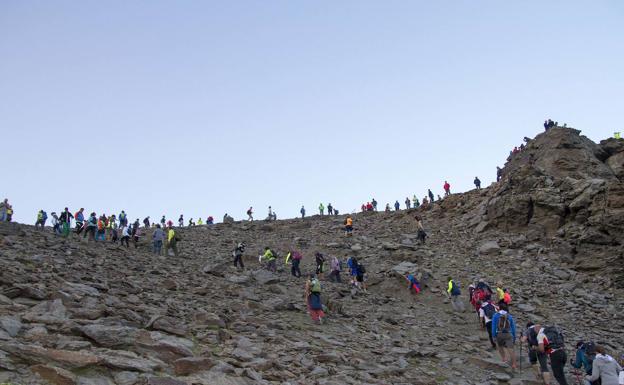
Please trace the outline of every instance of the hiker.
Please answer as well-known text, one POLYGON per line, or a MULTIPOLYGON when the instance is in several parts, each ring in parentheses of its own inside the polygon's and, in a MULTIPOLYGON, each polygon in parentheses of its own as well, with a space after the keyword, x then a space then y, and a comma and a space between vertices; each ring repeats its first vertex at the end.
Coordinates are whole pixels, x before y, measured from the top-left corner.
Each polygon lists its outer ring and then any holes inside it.
POLYGON ((329 276, 329 280, 332 282, 336 282, 341 283, 341 279, 340 275, 341 269, 342 271, 341 263, 337 257, 336 256, 332 256, 330 264, 330 267, 331 271, 329 276))
POLYGON ((427 206, 429 203, 429 201, 427 197, 423 197, 422 204, 423 206, 427 206))
POLYGON ((516 357, 514 347, 516 336, 515 322, 513 317, 508 311, 507 305, 503 303, 499 307, 499 311, 493 315, 491 327, 492 337, 496 342, 502 361, 506 363, 510 360, 512 369, 515 370, 517 369, 516 357))
POLYGON ((414 274, 410 273, 409 273, 405 275, 409 285, 407 289, 411 292, 409 293, 419 294, 421 290, 420 285, 420 284, 414 274))
POLYGON ((113 215, 112 215, 110 221, 109 219, 109 223, 111 231, 111 241, 112 243, 116 243, 118 239, 118 228, 115 220, 115 216, 113 215))
POLYGON ((173 250, 175 258, 176 256, 177 258, 179 254, 177 246, 177 242, 179 241, 179 237, 175 230, 174 230, 171 222, 169 222, 169 224, 167 232, 167 239, 166 250, 165 254, 169 257, 169 249, 173 250))
POLYGON ((408 211, 411 207, 411 202, 409 198, 410 197, 406 197, 405 202, 406 208, 408 211))
POLYGON ((190 218, 188 223, 188 227, 192 227, 196 225, 195 224, 193 220, 193 218, 190 218))
POLYGON ((291 256, 290 255, 291 265, 291 274, 297 278, 301 277, 301 275, 300 264, 303 257, 301 253, 295 250, 294 250, 289 253, 291 256))
POLYGON ((2 222, 6 221, 8 206, 9 206, 8 199, 4 199, 1 203, 0 201, 0 222, 2 222))
POLYGON ((502 289, 503 285, 502 281, 499 280, 496 284, 496 299, 499 305, 502 303, 504 303, 505 293, 504 289, 503 288, 502 289))
POLYGON ((214 223, 214 218, 211 216, 209 216, 206 221, 206 224, 209 225, 213 225, 214 223))
POLYGON ((417 239, 419 240, 420 244, 424 244, 427 236, 427 232, 426 234, 422 221, 422 218, 418 215, 415 216, 415 217, 417 229, 417 239))
POLYGON ((377 202, 374 197, 371 202, 371 205, 374 211, 377 211, 377 206, 378 202, 377 202))
POLYGON ((479 178, 477 177, 475 177, 474 182, 473 182, 477 190, 480 190, 481 188, 481 182, 479 178))
POLYGON ((502 177, 502 169, 498 166, 497 165, 497 168, 496 179, 498 183, 502 177))
POLYGON ((541 378, 546 385, 550 385, 550 375, 548 367, 548 357, 544 352, 540 352, 538 348, 537 336, 539 325, 536 325, 532 322, 527 322, 526 329, 522 334, 522 341, 527 342, 527 350, 530 364, 533 368, 538 379, 541 378))
POLYGON ((118 217, 120 226, 127 226, 128 224, 127 214, 126 214, 124 210, 122 210, 118 217))
POLYGON ((347 216, 344 223, 345 223, 345 236, 352 236, 353 228, 353 220, 350 215, 347 215, 347 216))
POLYGON ((248 221, 253 221, 253 207, 251 207, 247 210, 246 214, 248 215, 248 221))
POLYGON ((306 282, 305 288, 304 295, 310 315, 313 321, 319 324, 322 324, 322 320, 325 315, 323 311, 323 307, 321 299, 321 284, 319 280, 312 274, 311 274, 306 282))
POLYGON ((184 219, 182 214, 181 214, 178 220, 179 226, 179 227, 183 227, 184 225, 184 219))
POLYGON ((328 215, 333 215, 333 207, 331 203, 328 203, 327 207, 328 213, 328 215))
POLYGON ((365 293, 367 291, 367 289, 365 281, 365 275, 366 271, 365 267, 361 261, 356 261, 355 265, 356 271, 356 276, 355 274, 356 282, 356 287, 361 288, 362 288, 365 293))
POLYGON ((400 205, 398 201, 399 200, 396 200, 394 205, 395 211, 399 211, 400 209, 400 205))
POLYGON ((390 204, 388 202, 385 207, 385 212, 387 213, 391 212, 390 204))
POLYGON ((261 261, 264 259, 268 260, 267 261, 267 269, 275 273, 276 271, 276 257, 273 252, 269 247, 265 247, 264 252, 264 254, 258 259, 261 261))
POLYGON ((246 246, 245 242, 239 242, 233 251, 232 256, 233 254, 234 260, 234 268, 238 268, 240 264, 240 270, 244 270, 244 266, 242 258, 246 246))
POLYGON ((538 348, 539 351, 548 355, 550 359, 551 367, 554 377, 560 385, 567 385, 567 381, 564 372, 564 368, 567 360, 564 338, 561 330, 556 327, 543 327, 540 325, 535 325, 535 329, 538 330, 537 336, 538 348))
POLYGON ((465 308, 463 303, 460 298, 461 292, 460 285, 456 282, 450 277, 448 277, 448 281, 447 296, 450 298, 452 307, 453 307, 454 311, 459 312, 464 312, 465 308))
POLYGON ((324 214, 324 210, 325 208, 322 202, 321 204, 320 202, 319 207, 319 211, 321 216, 325 215, 324 214))
POLYGON ((302 219, 306 216, 305 215, 306 211, 304 206, 302 204, 302 206, 300 210, 301 215, 302 219))
POLYGON ((60 223, 59 219, 56 213, 54 212, 51 213, 52 218, 52 222, 53 230, 55 235, 59 235, 61 234, 60 223))
POLYGON ((356 285, 357 268, 358 262, 356 258, 354 257, 348 257, 347 262, 347 266, 349 269, 350 275, 351 277, 350 282, 352 286, 356 286, 357 284, 356 285))
POLYGON ((478 308, 479 306, 478 312, 480 320, 481 326, 487 331, 489 340, 493 349, 496 349, 497 345, 494 341, 492 331, 492 322, 493 316, 500 310, 493 304, 488 300, 484 302, 481 301, 477 302, 478 308))
POLYGON ((165 215, 162 215, 160 222, 161 228, 163 228, 164 230, 166 221, 165 215))
POLYGON ((445 196, 447 196, 451 195, 450 188, 451 187, 449 183, 446 180, 443 186, 445 192, 445 196))
MULTIPOLYGON (((575 357, 569 361, 573 368, 578 369, 582 369, 587 377, 592 375, 592 367, 596 354, 596 346, 593 342, 589 342, 579 341, 576 345, 575 357)), ((589 381, 585 381, 585 385, 593 385, 589 381)))
POLYGON ((137 222, 135 224, 132 229, 132 236, 133 242, 135 249, 138 247, 138 242, 141 235, 141 232, 140 227, 137 222))
POLYGON ((432 203, 434 202, 434 196, 433 192, 429 189, 428 190, 429 201, 432 203))
POLYGON ((323 278, 324 268, 325 259, 324 256, 320 252, 316 252, 315 254, 316 270, 316 274, 319 278, 323 278))
POLYGON ((270 205, 268 208, 268 214, 267 219, 270 221, 271 220, 273 215, 272 208, 270 205))
POLYGON ((164 231, 162 229, 160 225, 161 224, 157 224, 155 230, 152 235, 153 245, 153 253, 157 255, 160 255, 165 237, 164 231))
POLYGON ((85 231, 83 235, 83 239, 89 237, 88 240, 92 240, 95 241, 95 234, 98 222, 98 220, 95 212, 92 212, 86 222, 85 227, 85 231))
POLYGON ((62 233, 63 237, 67 237, 69 234, 70 230, 71 221, 74 216, 70 213, 68 208, 66 206, 64 210, 61 214, 60 218, 62 229, 62 233))
POLYGON ((130 234, 131 229, 127 225, 123 225, 122 227, 121 225, 121 240, 120 242, 121 246, 126 245, 126 248, 129 248, 129 241, 131 233, 130 234))
POLYGON ((37 229, 40 225, 42 230, 43 229, 45 225, 45 221, 47 220, 47 215, 44 210, 39 210, 39 211, 37 214, 37 218, 35 224, 35 229, 37 229))
POLYGON ((339 211, 335 208, 333 209, 334 211, 334 215, 337 216, 339 215, 339 211))
POLYGON ((98 220, 97 223, 97 230, 95 236, 95 240, 98 241, 105 241, 106 239, 106 217, 105 215, 101 215, 98 220))
POLYGON ((148 216, 145 218, 144 218, 143 222, 144 226, 146 229, 150 227, 150 217, 148 216))
POLYGON ((203 221, 201 217, 199 218, 198 219, 197 224, 198 226, 202 226, 203 225, 203 221))
POLYGON ((412 204, 414 208, 418 208, 419 206, 418 197, 417 199, 416 194, 414 194, 412 200, 412 204))
POLYGON ((623 370, 619 363, 614 358, 607 354, 604 347, 600 345, 595 346, 596 355, 592 365, 592 373, 590 376, 586 376, 586 380, 591 383, 600 380, 601 385, 617 385, 621 383, 617 379, 622 377, 623 370))
POLYGON ((372 204, 373 203, 367 202, 366 207, 366 211, 370 212, 374 211, 374 208, 372 204))

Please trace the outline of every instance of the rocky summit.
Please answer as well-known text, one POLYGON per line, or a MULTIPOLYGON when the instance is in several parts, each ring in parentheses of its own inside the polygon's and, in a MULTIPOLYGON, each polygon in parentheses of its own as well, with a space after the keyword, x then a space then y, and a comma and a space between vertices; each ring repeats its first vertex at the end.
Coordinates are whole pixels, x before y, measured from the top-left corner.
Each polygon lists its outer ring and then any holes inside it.
POLYGON ((569 355, 578 339, 599 341, 614 353, 624 347, 622 234, 624 229, 624 141, 610 139, 597 144, 570 128, 553 128, 528 141, 521 152, 511 155, 498 182, 484 189, 455 194, 422 208, 392 212, 367 212, 354 215, 354 235, 346 237, 343 231, 344 216, 322 216, 272 222, 238 222, 180 229, 179 257, 152 255, 149 229, 136 250, 105 242, 92 243, 74 235, 65 239, 27 225, 0 223, 0 382, 13 384, 116 385, 367 384, 537 384, 523 351, 522 370, 513 371, 490 346, 467 300, 467 286, 481 277, 493 284, 501 280, 512 296, 511 311, 520 327, 530 320, 563 328, 569 355), (322 280, 322 295, 328 314, 322 325, 311 322, 304 298, 304 278, 293 278, 282 256, 292 247, 302 252, 302 272, 314 272, 314 252, 341 258, 355 256, 366 265, 368 291, 354 290, 349 284, 345 270, 342 284, 322 280), (455 312, 445 294, 449 275, 461 284, 466 312, 455 312), (257 260, 266 245, 281 253, 276 274, 268 271, 257 260), (242 272, 233 267, 232 250, 240 240, 247 243, 242 272), (406 271, 420 276, 423 291, 416 296, 407 290, 406 271), (417 242, 415 215, 421 215, 428 237, 424 246, 417 242))

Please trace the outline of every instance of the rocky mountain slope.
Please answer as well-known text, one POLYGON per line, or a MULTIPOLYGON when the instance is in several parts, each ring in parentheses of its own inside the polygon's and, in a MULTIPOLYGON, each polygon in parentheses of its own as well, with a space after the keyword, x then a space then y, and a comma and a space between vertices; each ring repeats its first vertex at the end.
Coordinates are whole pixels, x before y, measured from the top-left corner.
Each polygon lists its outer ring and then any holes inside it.
POLYGON ((447 275, 453 276, 466 288, 473 279, 502 280, 513 296, 512 312, 521 326, 531 319, 563 327, 570 347, 577 338, 591 338, 617 350, 624 346, 622 280, 622 247, 617 235, 622 234, 622 141, 607 140, 597 145, 570 129, 553 129, 534 138, 523 152, 512 157, 505 168, 502 181, 486 189, 453 195, 430 207, 389 213, 357 213, 353 237, 345 237, 342 232, 343 217, 319 217, 271 222, 242 222, 181 229, 181 257, 153 256, 146 240, 136 250, 103 243, 92 244, 75 237, 66 240, 24 225, 0 224, 0 381, 21 384, 105 385, 262 384, 535 384, 525 361, 522 372, 512 372, 488 346, 486 333, 479 329, 474 312, 454 313, 444 294, 447 275), (265 245, 280 251, 295 247, 304 253, 303 272, 312 272, 316 250, 343 258, 354 254, 367 265, 369 292, 354 291, 347 283, 322 282, 329 310, 326 324, 314 325, 307 314, 303 297, 304 280, 292 277, 282 262, 278 274, 268 273, 256 260, 265 245), (423 277, 425 288, 419 297, 410 296, 400 272, 411 269, 423 277), (246 241, 245 272, 233 269, 230 253, 237 241, 246 241), (414 213, 422 214, 429 236, 426 246, 417 244, 414 213))

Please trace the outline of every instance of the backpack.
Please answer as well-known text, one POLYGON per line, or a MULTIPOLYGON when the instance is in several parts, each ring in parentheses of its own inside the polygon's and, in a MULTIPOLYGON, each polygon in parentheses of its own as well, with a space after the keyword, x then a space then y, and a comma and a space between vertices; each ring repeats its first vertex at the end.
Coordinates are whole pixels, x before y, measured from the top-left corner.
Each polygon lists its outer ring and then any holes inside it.
POLYGON ((247 210, 247 215, 251 215, 251 210, 247 210))
POLYGON ((508 316, 508 313, 504 313, 506 314, 501 314, 498 320, 497 329, 498 332, 503 333, 508 333, 510 330, 510 324, 508 316))
POLYGON ((457 296, 461 295, 460 284, 454 281, 451 281, 452 283, 451 293, 449 293, 453 296, 457 296))
POLYGON ((310 288, 311 293, 320 293, 321 291, 321 285, 319 280, 317 279, 313 279, 311 282, 311 290, 310 288))
POLYGON ((359 273, 359 274, 363 274, 366 273, 366 270, 363 264, 359 263, 357 263, 357 269, 359 273))
POLYGON ((564 347, 564 337, 561 330, 557 327, 552 326, 544 328, 544 333, 548 340, 548 347, 553 350, 560 349, 564 347))
POLYGON ((484 306, 482 306, 482 308, 486 317, 491 320, 495 313, 496 313, 496 309, 493 304, 489 303, 488 303, 484 306))

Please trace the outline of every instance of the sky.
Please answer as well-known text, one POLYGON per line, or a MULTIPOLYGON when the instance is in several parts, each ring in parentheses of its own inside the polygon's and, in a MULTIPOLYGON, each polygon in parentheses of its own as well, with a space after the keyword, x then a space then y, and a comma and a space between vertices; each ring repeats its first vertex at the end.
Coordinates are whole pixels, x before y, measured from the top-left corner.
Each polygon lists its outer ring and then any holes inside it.
POLYGON ((54 1, 4 0, 0 4, 0 130, 3 155, 0 195, 13 205, 17 222, 34 223, 38 209, 60 212, 64 207, 109 214, 125 211, 133 218, 215 217, 219 222, 225 212, 240 220, 251 205, 260 219, 265 217, 270 204, 280 218, 298 216, 302 205, 313 214, 321 201, 347 214, 374 197, 381 206, 416 194, 421 200, 429 187, 438 195, 447 179, 455 192, 470 190, 477 175, 485 187, 495 180, 495 170, 524 137, 538 134, 546 117, 577 128, 596 142, 624 129, 624 1, 365 1, 54 1))

